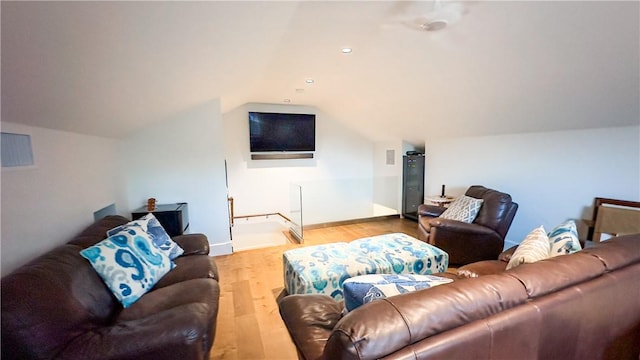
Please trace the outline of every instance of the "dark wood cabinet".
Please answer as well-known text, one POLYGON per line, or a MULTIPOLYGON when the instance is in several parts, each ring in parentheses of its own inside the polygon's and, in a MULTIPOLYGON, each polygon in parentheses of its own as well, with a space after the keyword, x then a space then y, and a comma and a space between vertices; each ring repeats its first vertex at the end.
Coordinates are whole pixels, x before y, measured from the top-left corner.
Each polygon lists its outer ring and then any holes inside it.
POLYGON ((158 204, 153 211, 148 211, 147 206, 140 207, 132 212, 132 219, 135 220, 140 218, 150 212, 155 216, 165 230, 171 237, 184 234, 188 232, 189 223, 188 210, 188 203, 176 203, 174 204, 158 204))

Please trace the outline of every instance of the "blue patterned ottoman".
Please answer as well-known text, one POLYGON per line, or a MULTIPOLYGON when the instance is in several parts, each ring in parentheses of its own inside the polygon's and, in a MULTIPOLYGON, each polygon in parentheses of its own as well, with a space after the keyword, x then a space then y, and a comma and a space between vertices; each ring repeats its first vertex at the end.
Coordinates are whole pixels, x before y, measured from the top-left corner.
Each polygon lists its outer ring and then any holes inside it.
POLYGON ((346 279, 354 276, 389 272, 391 267, 389 263, 383 260, 372 258, 358 251, 354 251, 347 243, 341 242, 324 245, 311 246, 285 251, 283 257, 285 289, 290 294, 324 294, 329 295, 338 300, 342 298, 342 284, 346 279))
POLYGON ((436 247, 403 233, 389 234, 359 239, 354 241, 349 244, 354 250, 358 250, 371 258, 382 258, 387 261, 390 265, 392 272, 388 273, 403 274, 417 274, 426 275, 441 272, 445 272, 448 266, 448 254, 444 251, 436 247))
POLYGON ((301 248, 285 251, 283 257, 285 290, 290 294, 328 294, 337 300, 343 299, 343 282, 350 277, 369 274, 429 274, 446 271, 448 264, 448 254, 437 248, 403 233, 394 233, 355 240, 350 243, 342 242, 301 248))

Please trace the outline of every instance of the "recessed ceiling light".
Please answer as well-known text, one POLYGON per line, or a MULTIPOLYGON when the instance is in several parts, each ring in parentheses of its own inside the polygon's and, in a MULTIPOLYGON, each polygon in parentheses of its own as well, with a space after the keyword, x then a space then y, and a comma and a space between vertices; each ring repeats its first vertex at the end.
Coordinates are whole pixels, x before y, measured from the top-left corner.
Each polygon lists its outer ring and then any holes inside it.
POLYGON ((291 99, 286 98, 282 101, 285 103, 290 103, 291 101, 291 99))
POLYGON ((305 83, 309 84, 313 84, 314 83, 314 79, 308 78, 309 79, 305 79, 305 83))
POLYGON ((343 47, 341 50, 341 52, 347 54, 352 52, 352 48, 347 47, 343 47))
POLYGON ((296 90, 295 88, 296 93, 304 93, 305 90, 301 88, 297 88, 296 90))

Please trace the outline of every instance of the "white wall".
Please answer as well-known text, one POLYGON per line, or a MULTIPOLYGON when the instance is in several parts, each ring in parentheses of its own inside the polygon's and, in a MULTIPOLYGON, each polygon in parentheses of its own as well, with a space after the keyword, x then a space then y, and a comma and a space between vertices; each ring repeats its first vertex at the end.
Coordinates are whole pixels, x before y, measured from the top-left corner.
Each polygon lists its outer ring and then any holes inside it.
MULTIPOLYGON (((120 214, 130 216, 131 210, 144 204, 149 197, 156 197, 159 202, 189 202, 192 232, 203 232, 209 237, 213 255, 231 252, 225 185, 224 160, 228 161, 230 193, 237 199, 238 214, 250 214, 279 211, 289 207, 289 182, 296 181, 311 184, 326 183, 336 187, 334 192, 346 196, 363 179, 392 174, 402 170, 381 165, 384 150, 400 146, 393 143, 374 144, 338 126, 328 115, 313 109, 318 116, 318 150, 314 159, 301 161, 249 161, 247 110, 282 111, 292 109, 286 106, 250 104, 221 115, 219 101, 215 100, 169 119, 121 141, 2 122, 2 131, 31 134, 36 166, 19 169, 2 169, 1 197, 1 270, 3 274, 34 257, 62 243, 93 221, 93 212, 114 202, 120 214)), ((507 237, 507 245, 520 242, 529 231, 540 224, 549 228, 568 218, 590 218, 593 198, 597 196, 640 201, 640 126, 448 139, 427 139, 425 195, 439 194, 441 184, 447 184, 447 194, 460 195, 472 184, 480 184, 510 193, 521 206, 507 237)), ((317 204, 321 213, 344 215, 337 211, 342 205, 331 199, 317 204)), ((400 154, 395 166, 401 166, 400 154)))
POLYGON ((305 225, 353 218, 365 205, 372 213, 373 169, 374 143, 341 126, 327 114, 318 109, 311 107, 270 104, 246 104, 223 115, 224 121, 225 155, 227 162, 230 195, 235 199, 235 215, 240 216, 281 212, 286 215, 290 210, 290 185, 294 183, 303 184, 303 220, 305 225), (313 159, 277 160, 251 160, 249 148, 248 111, 312 113, 316 114, 316 150, 313 159), (366 197, 367 205, 361 204, 366 197))
POLYGON ((518 243, 536 226, 543 225, 547 230, 567 219, 590 219, 594 196, 639 201, 640 197, 640 126, 625 127, 492 136, 440 139, 428 139, 426 143, 426 163, 425 196, 439 194, 441 185, 446 183, 448 195, 460 196, 471 185, 478 184, 509 193, 520 206, 507 237, 507 246, 518 243))
POLYGON ((2 121, 2 131, 26 134, 31 135, 35 165, 30 167, 16 168, 2 168, 1 201, 1 250, 1 269, 3 274, 56 246, 67 242, 69 238, 93 222, 93 212, 113 203, 119 211, 123 211, 122 184, 116 158, 117 140, 14 124, 2 121))
POLYGON ((373 168, 374 184, 374 195, 373 200, 375 205, 383 206, 388 209, 381 209, 379 213, 377 212, 373 215, 384 215, 399 214, 402 207, 402 186, 401 182, 403 167, 403 153, 401 140, 394 142, 379 142, 375 144, 373 168), (387 154, 388 150, 393 152, 392 164, 387 163, 387 154), (383 210, 389 210, 384 213, 383 210))
POLYGON ((225 181, 222 121, 219 99, 196 107, 165 121, 159 122, 150 127, 128 137, 122 142, 121 153, 126 175, 128 210, 133 210, 147 203, 147 199, 153 197, 160 203, 187 202, 189 207, 190 233, 204 233, 209 239, 212 255, 229 254, 231 250, 225 181))
POLYGON ((35 166, 23 168, 2 168, 1 201, 1 270, 3 274, 62 243, 94 221, 93 212, 115 202, 118 214, 128 217, 133 209, 145 204, 148 197, 155 197, 160 202, 189 202, 190 232, 202 232, 209 237, 212 256, 231 252, 224 172, 222 121, 219 100, 186 111, 122 140, 90 136, 2 122, 2 131, 29 134, 33 145, 35 166))

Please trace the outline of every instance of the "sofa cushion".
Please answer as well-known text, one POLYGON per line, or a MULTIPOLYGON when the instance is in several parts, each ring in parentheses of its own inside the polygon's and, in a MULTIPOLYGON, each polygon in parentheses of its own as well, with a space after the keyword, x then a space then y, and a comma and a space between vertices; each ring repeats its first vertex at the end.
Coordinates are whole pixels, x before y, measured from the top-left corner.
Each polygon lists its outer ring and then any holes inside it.
POLYGON ((430 275, 394 274, 372 274, 353 277, 346 280, 343 285, 344 289, 344 299, 345 311, 350 311, 362 305, 371 301, 435 286, 452 282, 452 279, 430 275))
POLYGON ((581 246, 579 241, 575 222, 571 219, 560 224, 550 231, 548 235, 550 244, 550 256, 554 256, 570 254, 581 250, 581 246))
POLYGON ((97 325, 110 323, 121 307, 119 303, 86 260, 78 254, 82 247, 66 244, 56 248, 23 265, 2 278, 1 285, 1 343, 2 359, 53 359, 60 353, 67 343, 89 328, 97 325))
POLYGON ((196 256, 183 256, 179 257, 174 260, 175 268, 164 276, 155 284, 154 288, 157 289, 193 279, 212 279, 217 281, 219 280, 219 276, 216 264, 214 258, 206 255, 198 255, 196 256))
POLYGON ((539 226, 528 234, 524 240, 520 244, 513 254, 507 266, 506 270, 508 270, 524 263, 532 263, 549 257, 550 246, 548 237, 543 226, 539 226))
MULTIPOLYGON (((204 278, 187 280, 165 287, 153 290, 129 307, 123 310, 118 314, 117 321, 126 321, 146 318, 155 314, 187 304, 194 303, 200 303, 209 304, 215 313, 206 317, 210 318, 217 313, 217 307, 212 306, 218 301, 220 291, 218 282, 204 278)), ((215 317, 211 320, 215 321, 215 317)))
POLYGON ((116 215, 109 215, 91 224, 68 242, 70 244, 77 245, 84 248, 94 245, 103 240, 107 237, 106 233, 108 230, 118 226, 125 224, 130 220, 122 216, 116 215))
POLYGON ((166 254, 155 246, 145 231, 140 227, 130 226, 95 245, 80 251, 81 255, 88 260, 117 299, 127 308, 153 287, 155 283, 175 266, 166 254))
MULTIPOLYGON (((469 196, 474 198, 483 199, 483 203, 479 213, 474 221, 474 223, 493 229, 504 236, 501 229, 504 225, 504 219, 508 216, 513 205, 512 199, 510 195, 505 193, 478 185, 474 185, 469 187, 465 193, 466 196, 469 196)), ((505 234, 508 229, 508 226, 503 229, 505 234)))
POLYGON ((183 250, 179 245, 174 242, 152 213, 148 213, 148 214, 136 220, 129 222, 126 224, 119 226, 107 231, 107 235, 110 236, 123 230, 130 226, 140 226, 149 236, 157 247, 166 253, 167 256, 172 260, 183 254, 183 250))
POLYGON ((442 218, 460 221, 468 223, 472 223, 475 219, 479 212, 483 202, 483 200, 464 195, 463 195, 450 204, 450 206, 439 216, 442 218))

